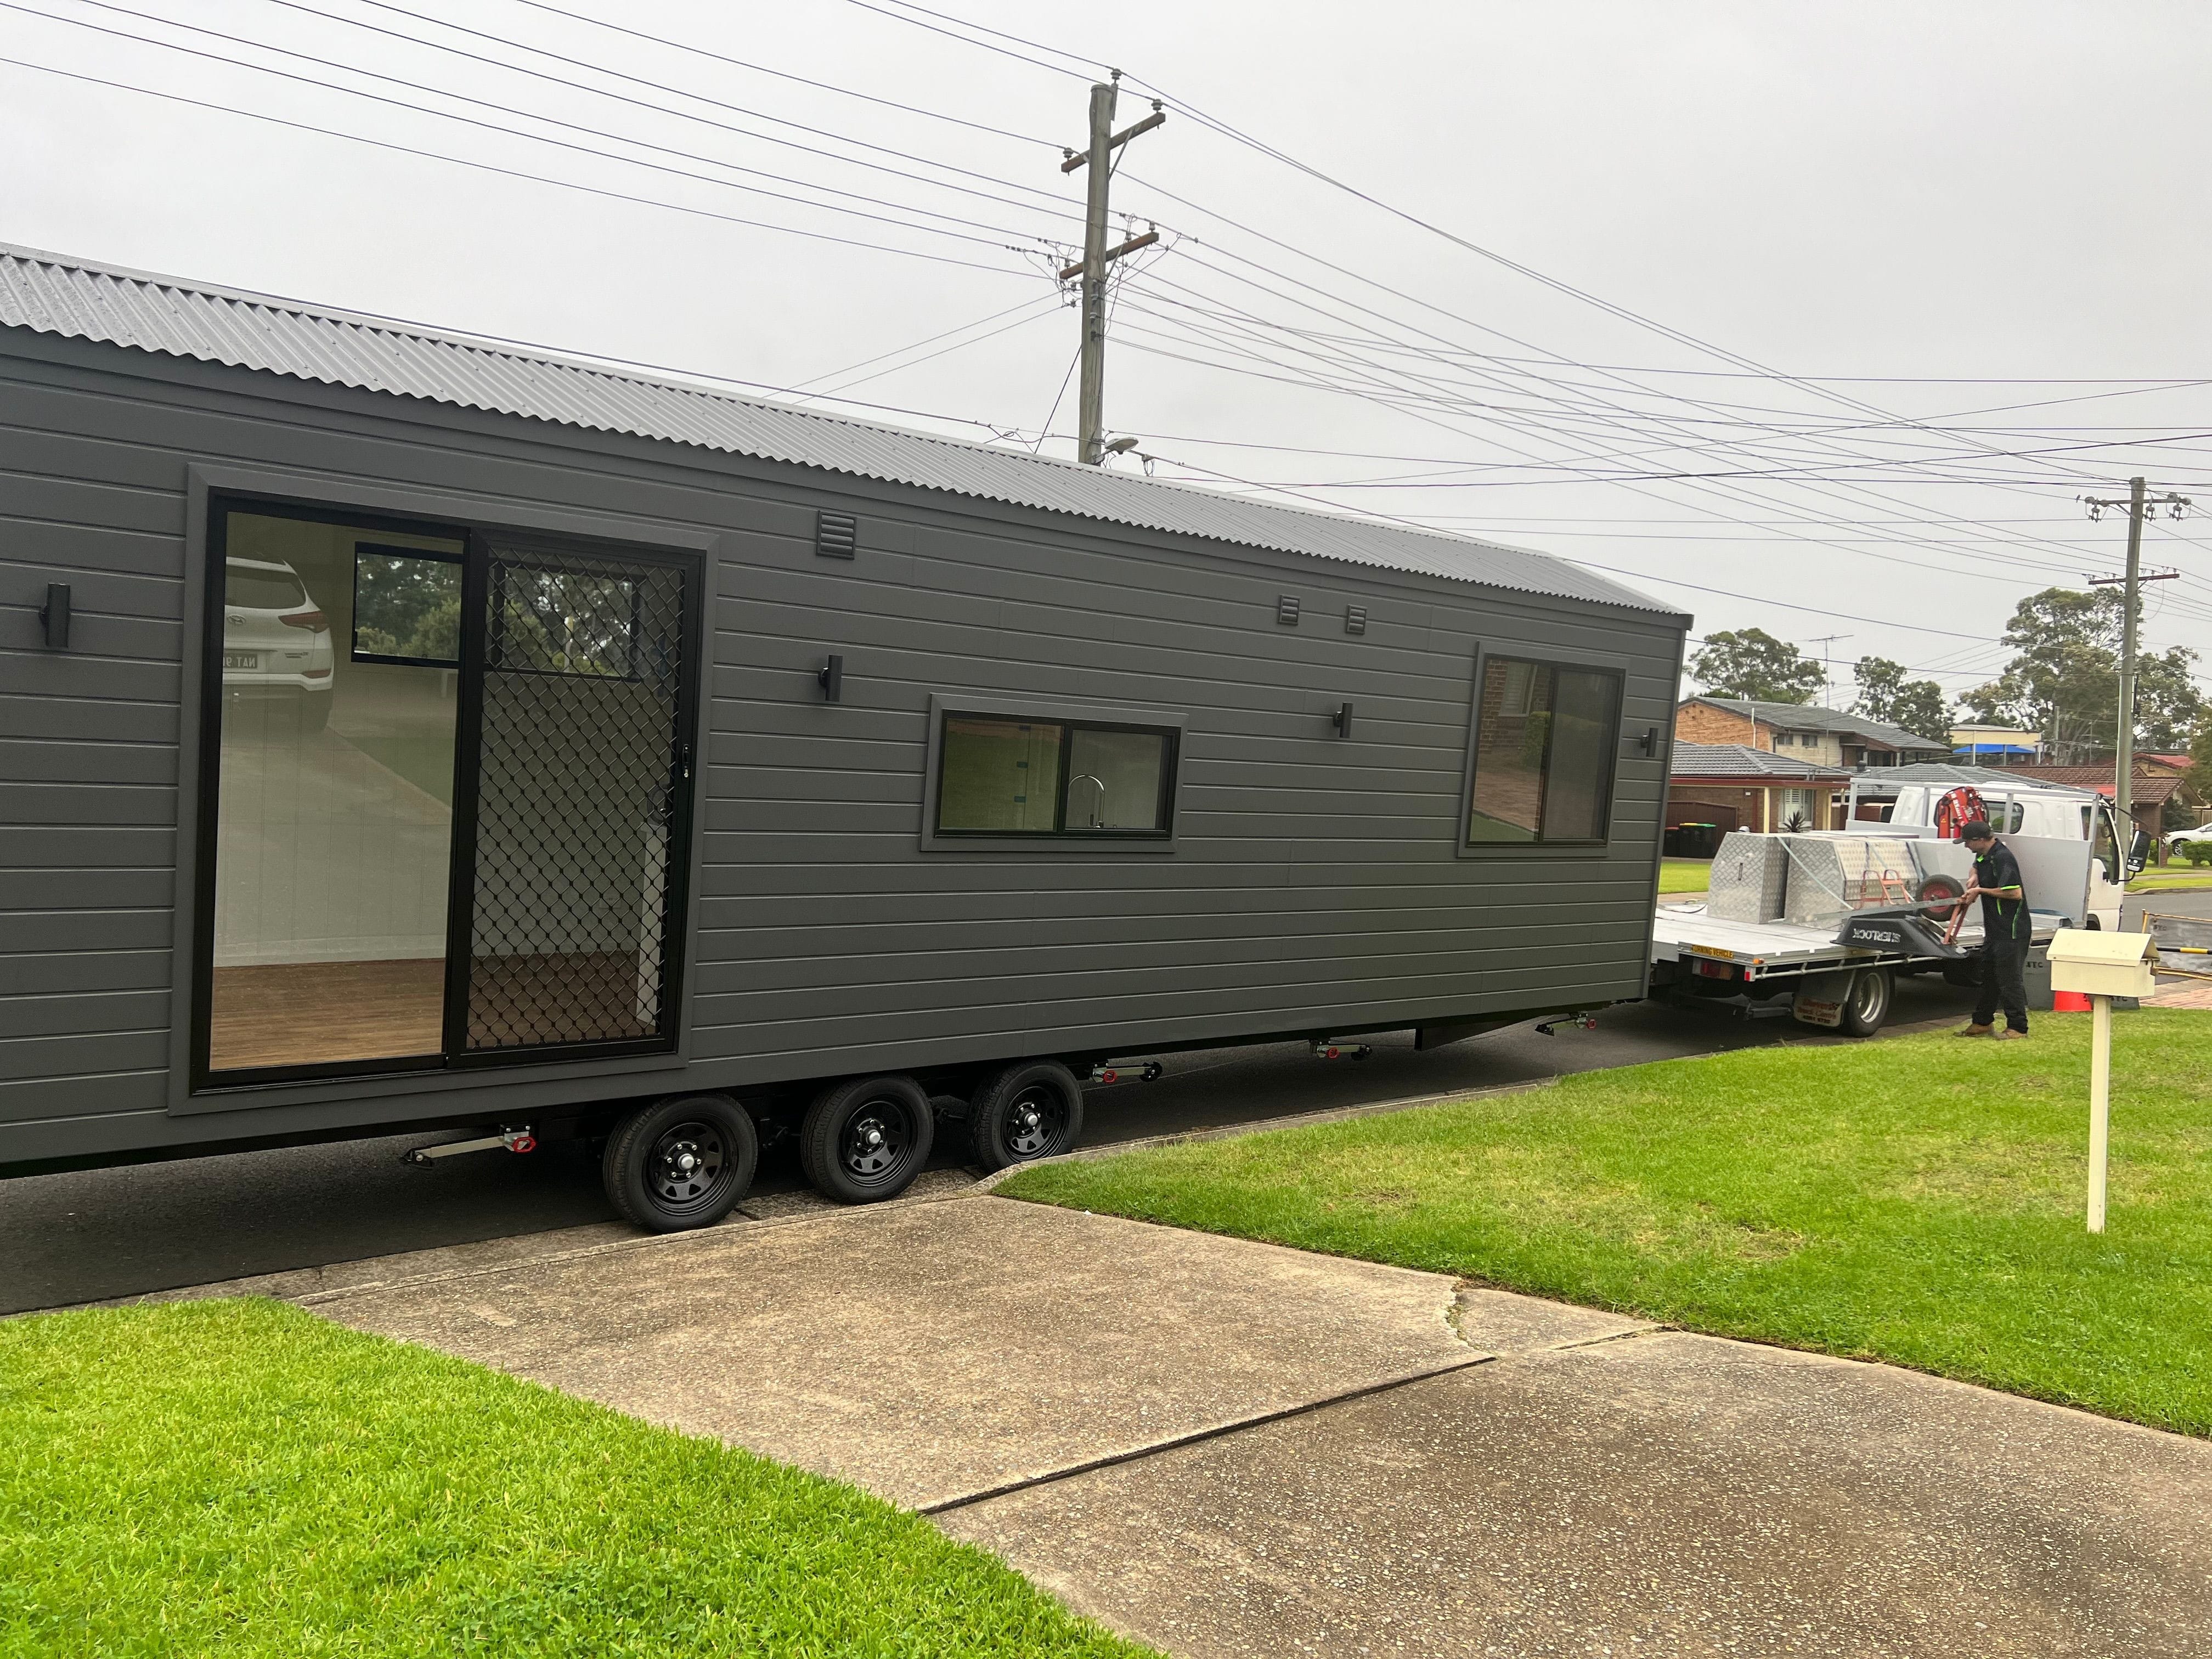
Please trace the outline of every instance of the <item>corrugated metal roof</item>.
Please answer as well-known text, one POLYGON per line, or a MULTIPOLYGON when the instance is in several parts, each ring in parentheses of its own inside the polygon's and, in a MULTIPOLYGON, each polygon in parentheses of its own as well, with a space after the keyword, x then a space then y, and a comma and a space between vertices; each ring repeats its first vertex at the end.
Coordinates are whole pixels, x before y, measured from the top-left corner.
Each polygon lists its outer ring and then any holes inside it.
POLYGON ((1244 499, 1198 486, 1146 478, 651 377, 492 341, 0 244, 0 325, 591 429, 620 433, 1135 526, 1674 616, 1672 609, 1620 584, 1545 555, 1425 530, 1244 499))

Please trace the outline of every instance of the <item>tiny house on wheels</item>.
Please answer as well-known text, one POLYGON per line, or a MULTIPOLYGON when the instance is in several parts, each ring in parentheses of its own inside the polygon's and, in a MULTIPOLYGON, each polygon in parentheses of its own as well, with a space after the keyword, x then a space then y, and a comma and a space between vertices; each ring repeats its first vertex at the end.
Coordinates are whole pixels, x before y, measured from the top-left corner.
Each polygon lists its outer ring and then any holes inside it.
POLYGON ((1424 1045, 1644 994, 1684 617, 1565 562, 1464 538, 1291 507, 865 422, 502 343, 26 251, 0 249, 0 600, 6 718, 0 737, 0 1171, 19 1172, 404 1131, 602 1140, 610 1194, 634 1221, 666 1230, 714 1221, 744 1194, 763 1139, 789 1136, 821 1190, 854 1202, 898 1193, 954 1128, 993 1166, 1064 1150, 1079 1132, 1085 1078, 1109 1060, 1207 1046, 1414 1029, 1424 1045))

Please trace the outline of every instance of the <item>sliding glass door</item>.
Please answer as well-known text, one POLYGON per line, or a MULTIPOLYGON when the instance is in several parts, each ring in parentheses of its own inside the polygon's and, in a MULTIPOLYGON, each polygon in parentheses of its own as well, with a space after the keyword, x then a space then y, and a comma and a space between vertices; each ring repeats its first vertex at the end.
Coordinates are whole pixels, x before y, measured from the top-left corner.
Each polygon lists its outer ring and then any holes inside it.
POLYGON ((697 572, 694 560, 608 547, 521 541, 462 527, 377 520, 260 503, 217 503, 212 525, 202 809, 198 1079, 213 1085, 669 1047, 674 1039, 689 805, 697 572))

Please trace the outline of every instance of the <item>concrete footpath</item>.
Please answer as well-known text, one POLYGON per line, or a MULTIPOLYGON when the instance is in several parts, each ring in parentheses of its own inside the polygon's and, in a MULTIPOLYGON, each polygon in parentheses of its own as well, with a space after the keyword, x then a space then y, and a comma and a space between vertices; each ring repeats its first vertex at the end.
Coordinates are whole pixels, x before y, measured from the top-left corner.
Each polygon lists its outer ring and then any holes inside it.
POLYGON ((829 1214, 310 1291, 297 1298, 349 1326, 432 1345, 691 1432, 714 1436, 866 1486, 992 1550, 1088 1614, 1177 1655, 1584 1655, 2212 1656, 2212 1445, 1899 1370, 1702 1337, 1401 1270, 981 1196, 829 1214))

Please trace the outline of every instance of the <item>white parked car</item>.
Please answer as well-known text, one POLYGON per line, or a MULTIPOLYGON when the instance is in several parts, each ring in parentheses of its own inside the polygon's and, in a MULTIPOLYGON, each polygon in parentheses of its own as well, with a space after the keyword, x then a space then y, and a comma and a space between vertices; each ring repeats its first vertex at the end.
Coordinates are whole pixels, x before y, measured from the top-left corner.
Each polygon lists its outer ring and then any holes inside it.
POLYGON ((2190 846, 2212 846, 2212 824, 2173 830, 2164 838, 2170 858, 2185 858, 2190 846))
POLYGON ((328 618, 313 601, 296 571, 287 563, 227 557, 222 639, 225 701, 273 702, 285 705, 302 732, 320 732, 328 721, 333 682, 334 654, 328 618))

